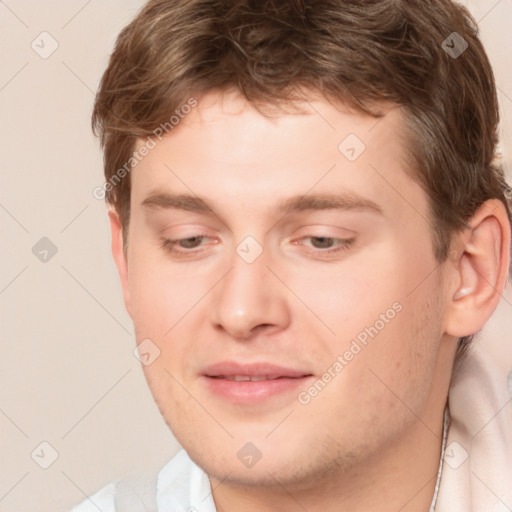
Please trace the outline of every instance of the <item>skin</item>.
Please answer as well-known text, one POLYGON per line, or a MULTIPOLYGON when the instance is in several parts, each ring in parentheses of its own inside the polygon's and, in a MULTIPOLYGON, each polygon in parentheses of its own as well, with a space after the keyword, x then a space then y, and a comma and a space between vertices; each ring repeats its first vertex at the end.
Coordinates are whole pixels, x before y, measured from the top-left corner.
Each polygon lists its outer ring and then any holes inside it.
POLYGON ((434 259, 426 194, 409 175, 400 139, 401 112, 394 108, 381 121, 337 107, 311 92, 303 113, 283 113, 269 120, 234 93, 224 94, 213 91, 201 98, 197 107, 136 166, 131 175, 132 192, 127 254, 123 252, 123 233, 116 211, 110 211, 113 252, 120 274, 126 306, 132 318, 138 343, 148 338, 160 348, 160 357, 144 369, 152 392, 166 422, 193 460, 209 474, 218 511, 425 511, 432 498, 440 454, 443 415, 458 337, 479 331, 497 305, 506 276, 509 230, 505 210, 498 201, 487 201, 454 242, 450 258, 441 264, 434 259), (211 392, 201 375, 206 366, 228 360, 243 362, 271 362, 313 375, 304 386, 257 403, 235 404, 211 392), (304 406, 297 398, 298 392, 306 390, 349 349, 353 340, 397 303, 402 309, 304 406), (291 198, 330 195, 350 200, 351 207, 284 212, 278 207, 291 198), (200 198, 210 208, 203 212, 155 205, 154 195, 165 193, 200 198), (337 148, 348 134, 356 134, 366 145, 365 151, 352 163, 337 148), (264 251, 253 263, 246 263, 235 250, 247 236, 252 236, 264 251), (249 441, 263 454, 254 466, 247 468, 236 454, 249 441), (183 240, 172 245, 163 243, 164 239, 183 240), (367 206, 353 207, 355 199, 367 206))

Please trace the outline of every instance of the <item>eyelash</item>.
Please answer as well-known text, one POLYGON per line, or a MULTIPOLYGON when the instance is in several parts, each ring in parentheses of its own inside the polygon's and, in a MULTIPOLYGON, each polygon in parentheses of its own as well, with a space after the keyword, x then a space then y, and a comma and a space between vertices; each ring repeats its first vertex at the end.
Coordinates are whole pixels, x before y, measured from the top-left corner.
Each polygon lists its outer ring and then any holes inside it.
MULTIPOLYGON (((202 253, 201 249, 203 245, 190 249, 176 249, 176 245, 187 240, 200 239, 208 239, 209 237, 203 234, 179 239, 172 239, 162 238, 161 243, 161 248, 178 258, 198 255, 202 253)), ((300 243, 301 240, 314 239, 324 239, 333 241, 338 244, 333 248, 324 249, 308 248, 309 252, 322 255, 333 255, 339 252, 347 250, 354 244, 355 239, 342 239, 333 237, 313 236, 306 236, 292 243, 299 245, 305 245, 300 243)), ((214 242, 216 245, 217 241, 214 242)))

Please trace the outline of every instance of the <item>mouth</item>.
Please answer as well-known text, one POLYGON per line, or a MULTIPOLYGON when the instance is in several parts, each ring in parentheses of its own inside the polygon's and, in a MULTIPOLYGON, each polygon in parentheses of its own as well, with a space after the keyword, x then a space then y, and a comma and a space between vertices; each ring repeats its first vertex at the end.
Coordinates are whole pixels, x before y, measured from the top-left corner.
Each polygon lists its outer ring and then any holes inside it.
POLYGON ((288 367, 283 367, 267 363, 261 363, 243 364, 231 362, 225 362, 208 367, 201 376, 209 392, 221 400, 241 405, 248 404, 262 403, 273 398, 288 396, 295 398, 298 388, 307 386, 308 381, 314 377, 310 372, 288 367))
POLYGON ((252 382, 256 382, 268 380, 275 380, 283 377, 260 376, 237 375, 234 376, 222 375, 220 376, 213 376, 210 378, 223 379, 236 382, 244 382, 248 381, 252 382))

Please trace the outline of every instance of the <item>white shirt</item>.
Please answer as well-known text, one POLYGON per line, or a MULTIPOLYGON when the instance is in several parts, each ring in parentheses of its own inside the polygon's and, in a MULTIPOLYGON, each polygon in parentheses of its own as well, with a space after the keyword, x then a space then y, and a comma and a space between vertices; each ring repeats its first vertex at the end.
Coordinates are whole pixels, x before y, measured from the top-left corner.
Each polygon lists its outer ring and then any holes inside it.
POLYGON ((210 483, 206 473, 202 470, 190 459, 185 450, 182 450, 159 472, 156 485, 150 479, 144 480, 121 481, 110 484, 74 508, 71 512, 136 512, 140 511, 150 512, 217 512, 212 497, 210 483), (144 499, 149 503, 156 503, 157 508, 147 509, 144 499), (128 484, 121 489, 120 484, 128 484), (131 507, 127 511, 123 506, 131 507), (120 504, 122 498, 124 506, 120 504))

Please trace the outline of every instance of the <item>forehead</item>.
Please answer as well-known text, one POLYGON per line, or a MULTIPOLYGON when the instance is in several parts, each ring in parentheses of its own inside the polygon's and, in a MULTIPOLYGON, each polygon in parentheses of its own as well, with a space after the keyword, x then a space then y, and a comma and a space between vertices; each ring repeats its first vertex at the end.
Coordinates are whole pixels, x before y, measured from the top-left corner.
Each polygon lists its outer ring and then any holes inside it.
MULTIPOLYGON (((383 114, 378 118, 356 110, 340 102, 335 105, 330 100, 313 92, 302 101, 280 107, 276 105, 261 105, 262 112, 235 91, 221 92, 210 91, 199 98, 197 106, 181 117, 164 139, 171 139, 171 135, 177 145, 183 139, 192 140, 199 146, 208 144, 218 148, 218 153, 224 151, 224 158, 234 161, 239 157, 247 164, 246 157, 250 153, 257 164, 267 157, 276 158, 284 153, 291 159, 295 154, 298 159, 311 148, 322 145, 337 157, 342 149, 339 145, 348 135, 356 143, 355 151, 363 149, 361 144, 372 145, 374 151, 380 151, 382 146, 392 144, 391 150, 397 158, 402 152, 400 141, 403 121, 401 109, 394 105, 382 103, 375 108, 383 114), (257 145, 264 142, 265 146, 257 145)), ((350 144, 346 144, 344 149, 349 149, 350 144)), ((346 156, 354 156, 346 152, 346 156)))
MULTIPOLYGON (((132 203, 141 204, 148 195, 161 191, 205 197, 211 203, 243 202, 248 208, 261 207, 300 194, 340 192, 368 197, 371 202, 384 203, 382 210, 391 207, 403 210, 411 210, 410 200, 419 202, 418 207, 426 206, 424 194, 409 175, 404 156, 404 146, 401 130, 403 121, 400 109, 387 105, 382 106, 383 116, 379 118, 356 112, 313 95, 304 100, 297 112, 279 112, 263 115, 239 95, 210 92, 199 99, 197 105, 176 124, 148 153, 132 172, 132 203)), ((147 140, 138 140, 136 152, 146 144, 147 140)))

